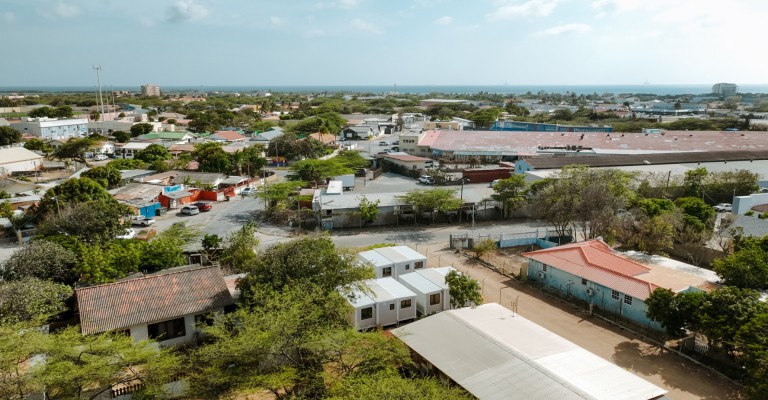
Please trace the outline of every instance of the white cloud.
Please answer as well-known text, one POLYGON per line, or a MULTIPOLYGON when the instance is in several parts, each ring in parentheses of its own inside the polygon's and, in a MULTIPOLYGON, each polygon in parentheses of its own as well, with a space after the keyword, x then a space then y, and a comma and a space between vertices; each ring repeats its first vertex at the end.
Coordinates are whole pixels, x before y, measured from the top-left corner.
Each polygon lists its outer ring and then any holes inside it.
POLYGON ((532 35, 533 37, 550 36, 555 36, 564 34, 577 33, 579 34, 591 32, 592 28, 590 25, 584 24, 567 24, 553 27, 537 32, 532 35))
POLYGON ((337 5, 341 8, 353 8, 358 6, 360 2, 360 0, 339 0, 337 5))
POLYGON ((315 38, 325 36, 325 32, 324 31, 319 29, 314 29, 316 30, 312 30, 304 32, 304 36, 308 38, 315 38))
POLYGON ((167 10, 167 16, 166 20, 169 22, 177 22, 194 21, 199 20, 207 16, 209 12, 208 9, 192 0, 179 0, 167 10))
POLYGON ((435 21, 436 24, 444 25, 448 25, 452 23, 453 22, 453 18, 450 16, 444 16, 440 18, 439 18, 436 20, 435 21))
POLYGON ((272 25, 278 27, 285 25, 285 21, 281 18, 276 16, 270 16, 270 18, 269 18, 272 25))
POLYGON ((0 14, 0 21, 7 23, 11 23, 15 22, 16 18, 15 14, 9 11, 7 11, 0 14))
POLYGON ((522 3, 516 3, 502 2, 500 7, 496 9, 493 13, 487 15, 487 17, 493 20, 514 19, 522 17, 536 16, 541 17, 547 16, 553 12, 560 0, 529 0, 522 3))
POLYGON ((80 8, 77 6, 69 4, 62 2, 57 2, 55 5, 47 7, 44 9, 39 9, 38 12, 44 17, 50 19, 55 19, 70 18, 78 16, 81 12, 80 8))
POLYGON ((346 9, 350 9, 355 8, 360 5, 360 0, 340 0, 336 1, 324 2, 322 1, 316 4, 317 9, 337 8, 346 9))
POLYGON ((360 19, 355 19, 351 21, 351 25, 358 30, 378 35, 382 33, 381 31, 372 24, 368 22, 364 21, 360 19))

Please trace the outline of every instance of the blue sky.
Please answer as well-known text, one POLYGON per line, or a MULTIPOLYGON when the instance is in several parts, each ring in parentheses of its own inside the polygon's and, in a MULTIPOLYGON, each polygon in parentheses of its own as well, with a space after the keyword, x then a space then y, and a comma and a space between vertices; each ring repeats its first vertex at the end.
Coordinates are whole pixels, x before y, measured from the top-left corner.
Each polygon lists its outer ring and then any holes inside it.
POLYGON ((768 20, 768 0, 333 0, 313 1, 305 0, 0 0, 0 34, 3 56, 0 65, 0 86, 91 86, 95 84, 94 63, 102 67, 102 84, 137 85, 149 82, 167 86, 184 85, 443 85, 640 84, 646 81, 655 84, 767 83, 764 23, 768 20))

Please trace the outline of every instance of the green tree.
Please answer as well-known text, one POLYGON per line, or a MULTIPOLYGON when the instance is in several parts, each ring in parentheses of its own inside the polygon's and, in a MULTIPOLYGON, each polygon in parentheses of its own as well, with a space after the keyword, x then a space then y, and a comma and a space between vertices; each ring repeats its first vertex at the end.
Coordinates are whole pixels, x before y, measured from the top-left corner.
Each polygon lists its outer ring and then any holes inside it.
POLYGON ((338 290, 345 290, 357 285, 362 280, 373 277, 372 269, 359 264, 354 255, 337 251, 333 243, 327 235, 316 235, 277 244, 269 248, 248 267, 249 274, 238 282, 242 291, 244 299, 251 299, 258 294, 258 288, 265 286, 279 291, 287 285, 298 282, 314 285, 326 292, 334 292, 338 290))
POLYGON ((131 133, 123 131, 116 131, 112 133, 112 135, 117 142, 120 143, 124 143, 128 142, 131 138, 131 133))
POLYGON ((397 374, 382 372, 377 374, 352 376, 333 387, 327 400, 363 400, 396 399, 424 400, 439 399, 467 400, 475 398, 457 386, 449 386, 435 378, 427 377, 409 377, 405 378, 397 374))
POLYGON ((460 308, 469 306, 480 305, 483 301, 481 292, 481 288, 478 282, 469 276, 454 270, 449 272, 445 277, 445 283, 449 286, 450 301, 452 308, 460 308))
POLYGON ((768 312, 768 308, 760 299, 760 293, 750 289, 741 289, 734 287, 726 286, 708 293, 696 313, 696 319, 701 331, 706 337, 710 346, 715 346, 727 351, 733 350, 735 345, 736 333, 756 315, 768 312))
POLYGON ((85 153, 91 149, 96 141, 96 139, 88 137, 80 139, 73 138, 64 143, 52 152, 53 157, 60 159, 70 159, 86 165, 85 153))
POLYGON ((266 203, 271 213, 286 206, 289 204, 291 196, 297 195, 300 188, 306 185, 306 182, 300 181, 287 181, 265 185, 262 191, 257 194, 266 202, 266 203))
POLYGON ((160 386, 169 380, 178 364, 177 357, 168 349, 157 349, 150 340, 136 343, 128 336, 116 334, 82 335, 77 328, 71 327, 53 335, 44 350, 45 362, 39 363, 30 371, 38 382, 45 386, 47 399, 79 399, 87 392, 91 398, 119 383, 132 382, 139 382, 145 385, 144 391, 157 393, 161 392, 160 386))
POLYGON ((9 126, 0 126, 0 146, 7 146, 21 141, 22 135, 20 132, 14 129, 9 126))
POLYGON ((712 226, 715 214, 714 209, 705 203, 702 199, 694 197, 687 197, 683 198, 680 198, 675 201, 676 206, 680 208, 685 215, 692 217, 685 222, 698 226, 702 229, 712 226))
POLYGON ((334 158, 344 166, 355 170, 368 167, 370 166, 370 162, 361 156, 360 152, 351 150, 344 150, 339 152, 337 156, 334 158))
POLYGON ((212 262, 218 261, 221 253, 224 240, 219 236, 215 234, 205 234, 201 241, 202 248, 204 257, 208 260, 212 262))
POLYGON ((179 266, 184 265, 185 259, 183 251, 184 245, 192 242, 198 234, 197 230, 179 225, 173 225, 168 229, 149 241, 143 252, 140 264, 140 268, 145 271, 152 272, 179 266))
POLYGON ((24 147, 29 150, 38 151, 42 152, 46 154, 53 152, 53 147, 49 144, 40 139, 34 138, 25 142, 24 147))
POLYGON ((220 261, 221 266, 227 271, 233 273, 238 273, 249 270, 256 261, 257 257, 256 249, 259 247, 259 240, 255 235, 257 231, 255 223, 246 223, 240 229, 229 234, 223 241, 222 255, 220 261))
POLYGON ((380 200, 372 201, 363 195, 359 199, 359 207, 362 224, 368 225, 376 221, 378 217, 379 211, 380 200))
POLYGON ((154 125, 149 123, 138 123, 131 126, 130 131, 132 137, 136 137, 152 132, 154 129, 154 125))
POLYGON ((221 143, 210 142, 195 144, 192 154, 192 157, 199 162, 199 168, 201 172, 209 172, 228 173, 232 168, 232 162, 230 157, 223 149, 221 143))
POLYGON ((80 244, 77 251, 81 261, 77 268, 81 281, 87 284, 99 284, 108 283, 124 277, 132 273, 140 271, 141 265, 148 245, 142 241, 134 240, 118 240, 105 244, 80 244))
POLYGON ((313 159, 302 160, 291 165, 290 169, 295 173, 299 180, 306 181, 319 181, 341 175, 354 173, 354 170, 345 166, 335 158, 325 160, 313 159))
POLYGON ((695 169, 691 170, 685 172, 684 177, 684 191, 687 196, 694 197, 701 197, 704 187, 705 181, 708 175, 707 168, 700 167, 695 169))
POLYGON ((120 171, 111 166, 108 165, 104 166, 100 166, 94 167, 82 173, 80 177, 92 179, 101 185, 106 189, 113 189, 119 187, 122 181, 122 175, 120 171))
POLYGON ((30 361, 39 356, 48 346, 49 335, 45 334, 41 330, 27 324, 0 324, 0 374, 0 398, 12 400, 23 400, 33 393, 39 393, 43 388, 28 371, 30 361))
POLYGON ((455 190, 442 188, 437 188, 426 190, 418 190, 412 191, 397 197, 402 201, 417 208, 421 212, 430 212, 434 223, 434 211, 445 212, 457 210, 461 207, 462 203, 461 199, 455 197, 455 190))
POLYGON ((497 119, 502 110, 502 109, 495 107, 479 109, 469 114, 468 119, 472 120, 477 128, 482 129, 486 129, 491 127, 497 119))
POLYGON ((98 111, 94 110, 89 115, 91 121, 97 121, 100 119, 101 115, 102 114, 98 111))
POLYGON ((697 312, 706 299, 706 294, 703 292, 684 292, 676 294, 668 289, 656 288, 645 302, 647 306, 646 315, 651 319, 660 323, 667 331, 671 336, 678 336, 683 334, 688 330, 695 331, 699 329, 699 323, 697 317, 697 312))
MULTIPOLYGON (((43 238, 56 235, 63 235, 76 237, 85 243, 93 244, 110 242, 118 235, 123 233, 127 225, 123 218, 131 212, 127 207, 111 199, 105 200, 94 200, 79 202, 61 200, 61 205, 56 212, 49 215, 38 224, 37 235, 43 238)), ((81 181, 89 178, 80 178, 81 181)))
POLYGON ((526 204, 527 202, 527 188, 528 186, 525 180, 525 176, 515 174, 509 178, 500 180, 492 187, 495 193, 491 195, 491 199, 502 204, 502 214, 504 217, 508 217, 511 211, 516 209, 526 204))
POLYGON ((735 343, 738 351, 743 359, 746 375, 745 381, 748 393, 752 399, 763 399, 768 398, 768 381, 765 379, 768 374, 768 313, 762 313, 754 317, 737 331, 735 343))
POLYGON ((251 177, 258 176, 266 165, 266 159, 262 156, 264 149, 262 145, 255 145, 253 146, 249 146, 237 151, 232 156, 234 166, 235 165, 236 169, 235 173, 239 175, 245 174, 251 177))
POLYGON ((67 310, 67 301, 73 296, 73 290, 68 286, 61 284, 42 280, 32 277, 28 277, 16 281, 0 282, 0 324, 33 323, 44 323, 50 318, 67 310))
POLYGON ((44 240, 33 240, 28 245, 16 250, 0 269, 0 280, 7 281, 15 281, 27 278, 36 278, 69 285, 73 285, 78 278, 74 271, 78 261, 76 254, 56 243, 44 240))
POLYGON ((112 167, 118 170, 123 170, 142 169, 146 168, 147 164, 139 160, 135 159, 117 159, 111 161, 106 164, 106 166, 112 167))
POLYGON ((161 161, 170 160, 172 156, 165 147, 159 144, 155 144, 153 143, 137 153, 134 158, 147 163, 150 164, 154 163, 156 161, 161 161))
POLYGON ((472 250, 475 254, 475 259, 481 260, 483 256, 492 252, 496 250, 497 246, 496 242, 491 239, 485 239, 474 244, 472 250))
POLYGON ((713 264, 714 270, 720 277, 725 285, 760 290, 768 288, 768 253, 760 247, 755 246, 739 249, 739 250, 722 258, 714 260, 713 264))

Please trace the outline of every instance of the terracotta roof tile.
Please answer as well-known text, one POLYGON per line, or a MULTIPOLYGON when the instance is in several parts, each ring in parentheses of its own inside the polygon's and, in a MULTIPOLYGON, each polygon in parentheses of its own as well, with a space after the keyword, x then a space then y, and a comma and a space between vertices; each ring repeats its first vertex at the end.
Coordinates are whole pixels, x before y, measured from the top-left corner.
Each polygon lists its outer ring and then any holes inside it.
POLYGON ((218 267, 206 267, 194 266, 175 269, 134 279, 130 279, 113 283, 77 289, 76 293, 83 335, 123 329, 133 326, 167 320, 185 315, 199 313, 230 305, 233 301, 222 273, 218 267))
POLYGON ((635 277, 649 272, 650 268, 613 253, 610 247, 600 240, 590 240, 531 252, 523 253, 524 256, 602 285, 632 296, 644 301, 657 286, 635 277))

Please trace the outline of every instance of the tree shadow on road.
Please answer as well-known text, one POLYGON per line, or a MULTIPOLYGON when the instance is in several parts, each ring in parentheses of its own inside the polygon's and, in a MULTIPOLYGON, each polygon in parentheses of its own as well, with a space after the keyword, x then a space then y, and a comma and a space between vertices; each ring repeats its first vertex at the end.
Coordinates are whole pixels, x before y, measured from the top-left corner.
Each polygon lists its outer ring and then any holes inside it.
POLYGON ((725 378, 720 378, 704 381, 700 379, 703 373, 714 377, 717 375, 701 368, 690 362, 685 361, 675 354, 663 351, 660 347, 648 345, 637 341, 626 341, 618 344, 612 358, 617 365, 641 376, 659 375, 666 386, 690 393, 701 399, 714 399, 737 400, 743 398, 735 384, 729 384, 727 388, 722 386, 725 378))

